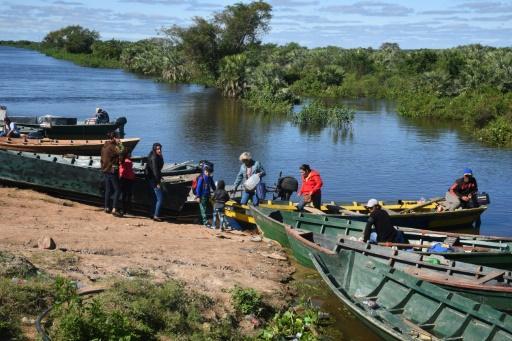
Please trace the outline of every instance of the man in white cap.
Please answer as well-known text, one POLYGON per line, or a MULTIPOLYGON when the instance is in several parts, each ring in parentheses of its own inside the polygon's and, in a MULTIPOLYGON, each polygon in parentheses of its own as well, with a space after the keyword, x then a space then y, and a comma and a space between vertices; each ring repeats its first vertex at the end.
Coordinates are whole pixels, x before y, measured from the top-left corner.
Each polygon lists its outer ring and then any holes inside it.
POLYGON ((372 226, 375 226, 375 231, 377 234, 377 242, 390 242, 403 243, 404 239, 402 233, 394 228, 389 215, 386 211, 382 210, 381 207, 376 199, 370 199, 366 206, 370 212, 364 232, 363 241, 366 242, 370 239, 370 235, 372 231, 372 226))

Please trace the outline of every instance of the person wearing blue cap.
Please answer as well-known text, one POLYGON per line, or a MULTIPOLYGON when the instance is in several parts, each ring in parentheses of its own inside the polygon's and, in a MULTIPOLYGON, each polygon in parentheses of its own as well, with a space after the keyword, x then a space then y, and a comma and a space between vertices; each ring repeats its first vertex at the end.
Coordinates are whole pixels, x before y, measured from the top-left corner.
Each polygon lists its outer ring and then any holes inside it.
POLYGON ((446 195, 446 202, 448 210, 453 210, 460 207, 465 208, 471 208, 478 207, 477 198, 478 187, 477 182, 470 168, 465 168, 463 172, 463 177, 456 180, 450 188, 446 195))

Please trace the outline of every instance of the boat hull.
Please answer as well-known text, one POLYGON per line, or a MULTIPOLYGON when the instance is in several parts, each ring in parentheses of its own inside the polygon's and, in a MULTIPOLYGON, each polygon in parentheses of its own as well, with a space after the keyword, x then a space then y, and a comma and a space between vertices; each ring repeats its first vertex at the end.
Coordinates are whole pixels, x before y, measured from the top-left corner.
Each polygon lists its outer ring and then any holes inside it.
MULTIPOLYGON (((0 149, 26 152, 62 155, 66 154, 84 156, 96 156, 101 154, 101 150, 106 140, 62 140, 40 139, 8 138, 0 137, 0 149)), ((131 152, 141 139, 135 138, 130 139, 122 139, 121 141, 126 149, 126 150, 131 152)))
MULTIPOLYGON (((401 214, 397 213, 391 213, 390 216, 394 225, 404 227, 442 231, 479 226, 480 215, 487 209, 487 206, 482 206, 478 208, 439 212, 422 212, 401 214)), ((256 223, 247 205, 242 205, 234 201, 229 201, 226 206, 226 215, 239 221, 245 223, 252 224, 256 223)), ((345 204, 333 203, 323 205, 321 210, 327 213, 331 213, 342 207, 348 208, 346 212, 350 212, 355 211, 354 215, 350 214, 344 214, 339 216, 345 219, 363 222, 367 221, 369 215, 358 213, 359 206, 350 206, 345 204)), ((296 204, 290 202, 266 200, 261 202, 259 206, 266 208, 271 208, 277 210, 292 211, 296 211, 296 204)), ((397 210, 403 209, 414 206, 415 201, 405 201, 406 204, 400 205, 396 205, 389 204, 388 207, 397 210)), ((429 210, 434 208, 427 207, 429 210)))
POLYGON ((265 237, 276 241, 284 247, 289 248, 290 246, 288 237, 285 229, 283 225, 272 216, 272 213, 268 215, 261 213, 255 208, 251 207, 250 209, 258 228, 265 237))
MULTIPOLYGON (((49 193, 93 203, 102 204, 104 196, 104 179, 101 171, 91 158, 90 166, 77 166, 70 163, 61 163, 65 158, 51 155, 33 154, 0 150, 0 180, 18 186, 35 188, 49 193)), ((163 212, 173 213, 181 211, 187 199, 195 174, 185 174, 166 177, 162 180, 163 202, 163 212)), ((131 199, 133 209, 138 212, 148 213, 152 210, 154 199, 154 194, 144 177, 139 175, 135 180, 133 187, 133 195, 131 199)))
MULTIPOLYGON (((463 209, 454 211, 434 212, 424 212, 403 214, 390 214, 391 222, 396 226, 434 230, 448 230, 471 227, 477 225, 481 215, 487 208, 486 206, 482 206, 482 207, 470 209, 463 209)), ((369 219, 367 215, 359 216, 344 215, 343 218, 348 219, 365 222, 369 219)))
POLYGON ((449 293, 438 286, 417 279, 403 272, 372 260, 366 256, 349 251, 343 251, 335 256, 318 253, 311 255, 313 263, 324 280, 333 292, 347 307, 380 336, 386 339, 399 340, 455 339, 474 340, 512 340, 512 317, 487 306, 453 293, 449 293))

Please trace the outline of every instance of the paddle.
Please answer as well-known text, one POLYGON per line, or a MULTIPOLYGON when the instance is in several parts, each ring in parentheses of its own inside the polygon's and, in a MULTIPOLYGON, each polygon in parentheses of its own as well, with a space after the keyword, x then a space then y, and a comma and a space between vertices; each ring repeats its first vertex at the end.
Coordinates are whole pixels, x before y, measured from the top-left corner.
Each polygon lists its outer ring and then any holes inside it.
POLYGON ((413 206, 400 212, 400 214, 405 214, 413 211, 416 209, 421 208, 440 201, 444 200, 446 198, 440 197, 436 197, 424 202, 413 206))

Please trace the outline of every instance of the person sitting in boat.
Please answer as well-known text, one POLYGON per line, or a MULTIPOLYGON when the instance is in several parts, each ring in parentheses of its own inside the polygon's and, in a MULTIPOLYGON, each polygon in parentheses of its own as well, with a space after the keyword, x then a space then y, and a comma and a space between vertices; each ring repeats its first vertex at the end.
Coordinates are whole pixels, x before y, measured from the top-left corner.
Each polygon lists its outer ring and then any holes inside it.
POLYGON ((366 207, 370 212, 364 231, 364 234, 362 240, 365 242, 369 241, 372 233, 372 226, 375 226, 376 240, 371 240, 378 243, 381 242, 404 243, 404 239, 403 234, 394 227, 391 221, 389 214, 383 210, 376 199, 370 199, 367 204, 366 207))
POLYGON ((322 179, 318 171, 312 170, 308 164, 302 164, 299 168, 302 180, 301 188, 298 193, 301 197, 297 207, 299 210, 303 210, 307 203, 312 203, 315 208, 320 209, 321 203, 321 189, 323 185, 322 179))
POLYGON ((109 123, 109 116, 107 112, 104 109, 100 108, 96 108, 96 123, 99 124, 109 123))
POLYGON ((20 137, 20 133, 15 122, 12 122, 10 118, 6 116, 4 119, 4 126, 3 131, 0 135, 0 136, 5 137, 19 138, 20 137))
POLYGON ((460 207, 465 208, 473 208, 478 207, 477 197, 478 187, 477 182, 470 168, 465 168, 463 172, 463 177, 456 180, 451 186, 446 194, 446 205, 448 210, 453 210, 460 207))
MULTIPOLYGON (((252 158, 251 153, 247 152, 243 152, 240 156, 239 159, 242 163, 238 174, 235 180, 233 187, 233 191, 236 191, 239 185, 246 182, 250 178, 254 175, 258 175, 260 179, 266 175, 265 171, 263 167, 259 161, 254 161, 252 158)), ((244 189, 242 193, 241 201, 240 203, 244 205, 248 203, 250 197, 254 206, 258 206, 259 202, 259 199, 256 193, 255 187, 253 188, 247 188, 244 184, 244 189)))

